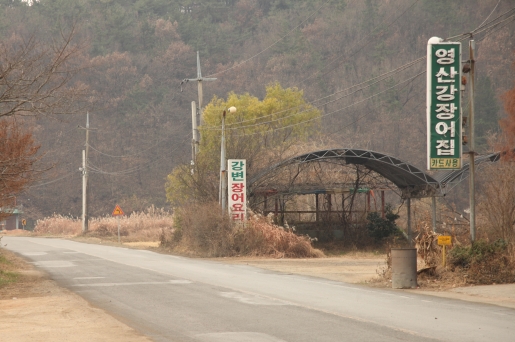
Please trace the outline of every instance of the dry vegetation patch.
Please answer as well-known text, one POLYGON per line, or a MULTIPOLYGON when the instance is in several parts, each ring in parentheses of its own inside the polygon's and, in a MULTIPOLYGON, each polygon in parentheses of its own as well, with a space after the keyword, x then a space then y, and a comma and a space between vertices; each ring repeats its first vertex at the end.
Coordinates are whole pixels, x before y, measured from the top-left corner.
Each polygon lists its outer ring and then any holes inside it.
MULTIPOLYGON (((159 241, 162 229, 170 229, 173 225, 173 219, 171 213, 163 209, 156 208, 152 206, 145 211, 141 212, 134 212, 127 216, 120 217, 120 234, 123 242, 138 242, 159 241)), ((54 214, 53 216, 38 220, 33 234, 47 236, 78 236, 82 234, 82 223, 81 219, 72 217, 54 214)), ((89 231, 83 237, 97 238, 109 240, 116 240, 118 235, 118 219, 111 216, 92 218, 89 223, 89 231)))
POLYGON ((218 203, 198 203, 183 207, 176 211, 174 229, 163 230, 161 238, 161 246, 169 250, 206 257, 241 256, 264 256, 297 258, 302 257, 323 257, 323 252, 312 247, 311 240, 308 236, 298 236, 291 230, 287 230, 273 224, 265 217, 253 214, 246 223, 240 225, 231 221, 228 216, 221 211, 218 203))

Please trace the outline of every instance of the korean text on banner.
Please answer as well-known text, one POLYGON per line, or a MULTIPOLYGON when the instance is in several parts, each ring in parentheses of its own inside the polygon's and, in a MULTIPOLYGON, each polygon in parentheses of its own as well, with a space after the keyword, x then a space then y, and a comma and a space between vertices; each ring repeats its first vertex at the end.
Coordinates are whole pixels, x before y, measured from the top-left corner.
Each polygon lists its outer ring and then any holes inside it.
POLYGON ((246 221, 246 204, 247 200, 246 183, 246 159, 228 159, 228 195, 229 213, 232 219, 236 221, 246 221))
POLYGON ((460 74, 461 70, 461 42, 444 42, 439 38, 433 37, 428 41, 427 56, 427 166, 428 170, 447 169, 462 169, 462 127, 460 86, 461 82, 460 74))

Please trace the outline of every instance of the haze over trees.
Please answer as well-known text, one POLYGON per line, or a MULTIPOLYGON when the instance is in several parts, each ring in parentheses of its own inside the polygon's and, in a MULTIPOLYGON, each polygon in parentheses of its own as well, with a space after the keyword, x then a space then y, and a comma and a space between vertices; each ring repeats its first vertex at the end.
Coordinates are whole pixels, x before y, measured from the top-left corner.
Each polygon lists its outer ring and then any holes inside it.
MULTIPOLYGON (((441 0, 346 1, 342 0, 198 0, 194 1, 154 0, 106 0, 100 1, 42 0, 29 6, 24 1, 0 1, 0 36, 3 43, 15 38, 53 50, 54 42, 62 41, 62 34, 74 30, 74 46, 78 46, 69 68, 84 71, 62 74, 72 87, 61 88, 72 93, 62 105, 72 107, 57 111, 35 106, 45 118, 24 118, 23 126, 32 129, 35 146, 41 144, 38 169, 52 168, 18 198, 30 216, 36 218, 55 212, 77 216, 81 213, 81 157, 86 133, 76 127, 85 125, 86 110, 90 112, 90 201, 91 215, 109 214, 117 202, 128 212, 142 209, 151 204, 166 205, 165 181, 176 166, 189 164, 191 152, 191 101, 197 101, 197 86, 191 83, 179 87, 182 79, 196 77, 196 50, 200 53, 203 76, 216 77, 216 82, 204 82, 204 103, 210 103, 205 109, 207 126, 217 127, 221 108, 234 97, 247 96, 253 101, 266 102, 267 86, 275 84, 282 89, 299 89, 306 104, 319 111, 318 134, 301 133, 315 148, 324 146, 371 149, 393 155, 424 169, 425 163, 425 57, 427 40, 433 36, 446 38, 474 31, 486 20, 493 20, 513 7, 509 1, 480 0, 453 2, 441 0)), ((488 151, 486 137, 498 128, 497 121, 505 116, 499 97, 513 86, 515 72, 509 68, 514 59, 515 29, 513 17, 494 27, 474 34, 477 44, 477 129, 481 151, 488 151)), ((217 130, 212 137, 205 131, 205 151, 213 154, 212 164, 217 165, 217 130)), ((237 143, 243 137, 233 140, 232 148, 251 146, 237 143)), ((270 129, 265 126, 256 126, 253 130, 270 129)), ((0 96, 0 108, 6 105, 0 96)), ((41 89, 52 89, 50 83, 41 89)))

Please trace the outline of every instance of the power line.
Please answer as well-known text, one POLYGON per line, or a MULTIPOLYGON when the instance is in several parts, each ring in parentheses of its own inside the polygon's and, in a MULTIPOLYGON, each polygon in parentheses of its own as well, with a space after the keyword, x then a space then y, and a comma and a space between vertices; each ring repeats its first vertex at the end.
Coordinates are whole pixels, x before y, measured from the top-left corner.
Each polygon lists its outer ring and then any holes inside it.
MULTIPOLYGON (((512 13, 511 15, 500 21, 496 23, 491 25, 490 27, 486 27, 479 31, 474 34, 477 34, 486 31, 485 36, 497 31, 510 23, 511 22, 507 22, 507 23, 496 30, 494 30, 498 26, 507 21, 511 19, 511 21, 515 20, 515 13, 512 13), (489 30, 493 30, 494 31, 489 32, 487 31, 489 30)), ((483 36, 482 40, 484 38, 483 36)))
POLYGON ((319 117, 311 118, 297 123, 284 126, 272 129, 266 132, 258 132, 247 134, 239 135, 235 136, 250 136, 258 134, 264 134, 262 133, 268 134, 280 130, 288 128, 307 123, 313 121, 321 119, 334 114, 358 104, 371 99, 402 84, 410 81, 427 72, 424 71, 410 78, 400 82, 395 85, 383 90, 368 97, 359 101, 353 103, 349 105, 336 110, 329 113, 324 114, 319 117))
MULTIPOLYGON (((356 123, 365 117, 371 114, 371 112, 369 112, 360 116, 355 120, 349 124, 346 125, 333 132, 327 134, 331 135, 339 132, 344 128, 348 127, 356 123)), ((424 71, 416 75, 407 81, 411 81, 410 82, 422 75, 426 73, 426 71, 424 71)), ((387 90, 389 90, 388 88, 387 90)), ((406 85, 407 87, 407 84, 406 85)))
POLYGON ((513 15, 514 10, 515 12, 515 7, 508 10, 489 22, 485 24, 484 23, 479 26, 479 27, 472 31, 470 32, 475 34, 480 32, 483 30, 488 28, 488 26, 493 25, 495 24, 492 24, 504 16, 508 15, 508 17, 513 15))
POLYGON ((37 188, 39 187, 46 186, 46 185, 54 183, 59 181, 70 176, 71 175, 77 174, 76 171, 72 171, 61 177, 47 182, 34 185, 29 186, 27 189, 37 188))
POLYGON ((244 64, 265 52, 277 44, 296 30, 309 20, 310 18, 330 2, 327 0, 319 7, 313 12, 303 21, 298 25, 296 26, 285 35, 261 51, 249 58, 238 64, 228 68, 224 70, 207 76, 208 77, 219 75, 226 72, 243 65, 244 64))
MULTIPOLYGON (((388 78, 392 74, 400 72, 426 59, 426 56, 424 56, 408 63, 407 63, 400 67, 353 86, 347 88, 326 96, 301 105, 291 107, 257 118, 245 120, 227 125, 227 130, 237 130, 252 127, 263 125, 282 120, 294 116, 314 110, 311 108, 286 116, 263 122, 241 126, 242 123, 259 120, 292 110, 310 105, 317 107, 325 106, 338 101, 370 87, 388 78), (344 95, 338 98, 316 105, 315 103, 356 87, 360 87, 359 88, 350 93, 344 95)), ((222 128, 214 127, 207 127, 203 130, 213 130, 218 131, 222 128)))
MULTIPOLYGON (((363 41, 374 35, 376 39, 380 37, 396 22, 409 10, 417 3, 421 0, 416 0, 398 16, 384 28, 376 33, 373 31, 358 41, 352 46, 348 49, 351 50, 363 41)), ((363 49, 368 45, 372 43, 374 39, 370 39, 362 46, 345 58, 352 57, 363 49)), ((319 75, 316 74, 300 81, 301 84, 313 78, 319 78, 334 70, 331 70, 319 75)), ((323 67, 324 69, 330 66, 336 62, 338 62, 345 56, 341 56, 337 57, 323 67)))
POLYGON ((509 22, 508 22, 494 30, 493 28, 492 31, 485 33, 485 34, 482 38, 478 39, 478 43, 479 42, 483 40, 488 36, 496 32, 497 32, 514 21, 515 21, 515 18, 511 18, 513 19, 509 22))
MULTIPOLYGON (((427 56, 423 56, 416 60, 406 64, 392 71, 388 72, 373 79, 363 82, 358 85, 352 86, 343 90, 321 98, 308 103, 282 110, 262 117, 245 120, 237 123, 229 124, 228 130, 238 130, 250 127, 254 127, 267 124, 278 121, 313 110, 312 108, 298 112, 288 116, 249 125, 241 126, 241 124, 245 122, 254 121, 275 115, 287 111, 307 105, 312 105, 317 102, 339 93, 367 83, 378 78, 398 71, 403 70, 417 62, 424 60, 427 56), (230 127, 235 126, 237 127, 230 127)), ((511 14, 506 18, 497 23, 493 24, 493 22, 515 10, 515 7, 485 25, 480 25, 475 31, 478 33, 488 29, 491 29, 496 27, 502 23, 515 16, 515 13, 511 14), (478 29, 482 30, 477 31, 478 29)), ((320 105, 314 105, 317 106, 324 106, 356 93, 354 92, 345 95, 339 98, 320 105)), ((460 40, 464 40, 469 37, 470 33, 465 33, 445 39, 449 40, 453 38, 461 37, 460 40)), ((361 88, 358 91, 368 87, 379 82, 379 81, 361 88)), ((208 130, 220 130, 220 128, 204 128, 208 130)), ((387 77, 383 77, 380 81, 385 79, 387 77)), ((261 134, 257 132, 253 134, 261 134)), ((507 25, 506 23, 501 28, 507 25)), ((414 77, 417 77, 421 74, 419 74, 414 77)), ((493 31, 487 34, 495 32, 493 31)))
POLYGON ((498 0, 498 1, 494 8, 483 22, 474 30, 472 31, 476 31, 478 28, 482 27, 483 23, 484 25, 485 23, 490 17, 497 8, 500 3, 501 0, 498 0))
MULTIPOLYGON (((136 172, 145 168, 159 161, 168 156, 163 156, 163 155, 149 162, 132 167, 124 170, 114 171, 106 171, 97 166, 94 166, 90 161, 88 168, 93 172, 91 173, 96 173, 108 175, 113 175, 118 176, 125 175, 136 172)), ((168 152, 172 153, 183 147, 182 144, 191 138, 191 133, 187 134, 186 138, 179 143, 178 143, 176 148, 168 152)))
POLYGON ((459 41, 464 40, 468 38, 473 35, 478 34, 484 31, 497 26, 499 24, 511 18, 515 15, 515 6, 500 15, 494 19, 485 24, 485 23, 482 24, 475 29, 469 32, 460 34, 458 35, 449 37, 444 40, 448 41, 453 40, 460 37, 459 41), (500 19, 504 17, 507 16, 505 19, 500 19), (501 20, 500 23, 496 21, 501 20))
POLYGON ((94 151, 102 155, 112 158, 126 158, 139 155, 152 149, 158 146, 158 145, 171 139, 171 135, 165 139, 161 139, 160 141, 156 143, 152 146, 138 152, 132 153, 133 154, 121 155, 112 155, 101 151, 97 149, 90 144, 89 145, 90 148, 94 151))

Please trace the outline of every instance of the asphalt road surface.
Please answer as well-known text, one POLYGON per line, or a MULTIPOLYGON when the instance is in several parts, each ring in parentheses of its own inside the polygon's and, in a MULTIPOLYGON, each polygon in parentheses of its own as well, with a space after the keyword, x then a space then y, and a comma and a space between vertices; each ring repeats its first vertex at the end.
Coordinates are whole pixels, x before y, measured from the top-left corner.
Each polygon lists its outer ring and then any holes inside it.
POLYGON ((4 237, 2 241, 5 247, 21 255, 49 274, 59 284, 77 293, 94 305, 103 309, 121 321, 156 341, 241 342, 386 341, 515 341, 515 309, 407 293, 401 290, 377 289, 310 277, 278 273, 241 265, 233 265, 160 254, 148 251, 81 243, 59 239, 4 237))

